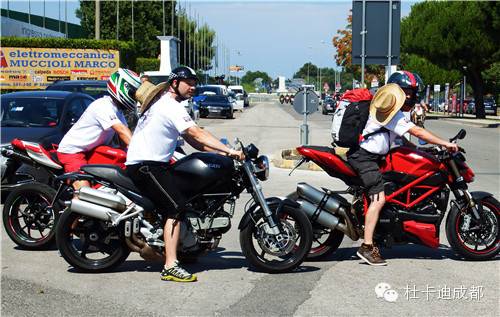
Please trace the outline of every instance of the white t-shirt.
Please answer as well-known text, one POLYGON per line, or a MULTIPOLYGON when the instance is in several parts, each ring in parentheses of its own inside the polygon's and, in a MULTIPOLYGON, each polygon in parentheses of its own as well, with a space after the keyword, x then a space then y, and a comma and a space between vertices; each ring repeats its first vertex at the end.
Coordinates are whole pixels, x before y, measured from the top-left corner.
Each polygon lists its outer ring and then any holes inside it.
MULTIPOLYGON (((411 121, 407 119, 401 111, 398 111, 394 117, 384 126, 390 132, 383 132, 372 135, 368 137, 360 143, 360 147, 371 153, 383 155, 388 153, 390 148, 390 144, 392 144, 397 136, 401 136, 407 132, 410 129, 415 126, 411 121)), ((382 126, 376 121, 370 115, 362 135, 366 135, 382 128, 382 126)))
POLYGON ((127 126, 126 120, 123 114, 113 102, 110 96, 104 96, 91 103, 79 119, 65 135, 59 145, 58 152, 72 154, 82 152, 87 152, 98 146, 108 144, 112 139, 115 132, 112 126, 118 123, 121 123, 127 126))
POLYGON ((178 137, 187 129, 195 125, 183 105, 172 98, 170 93, 166 93, 147 110, 139 120, 134 132, 128 149, 126 165, 136 164, 145 161, 168 162, 174 153, 176 146, 178 137))

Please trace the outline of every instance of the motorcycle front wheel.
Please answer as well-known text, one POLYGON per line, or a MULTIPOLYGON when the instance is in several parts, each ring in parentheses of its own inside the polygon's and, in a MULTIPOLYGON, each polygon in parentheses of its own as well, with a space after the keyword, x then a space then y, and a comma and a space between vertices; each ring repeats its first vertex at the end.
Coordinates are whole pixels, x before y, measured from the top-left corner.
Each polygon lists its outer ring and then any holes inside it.
POLYGON ((129 255, 130 250, 121 234, 123 230, 122 226, 114 227, 108 227, 107 223, 98 219, 87 217, 66 209, 60 217, 56 230, 56 236, 57 246, 64 259, 78 271, 95 273, 106 272, 111 270, 123 263, 129 255))
POLYGON ((45 249, 54 243, 55 235, 55 225, 59 217, 58 208, 55 208, 51 205, 56 193, 54 189, 44 184, 38 183, 26 183, 17 188, 10 193, 5 202, 3 210, 3 223, 7 233, 13 242, 24 249, 35 250, 45 249))
POLYGON ((446 226, 447 239, 452 249, 467 259, 474 260, 486 260, 494 257, 500 252, 500 232, 499 228, 500 218, 500 204, 495 198, 490 196, 476 202, 482 211, 483 222, 476 221, 471 211, 462 212, 457 206, 453 206, 448 216, 446 226))
MULTIPOLYGON (((243 254, 254 268, 261 271, 269 273, 279 273, 291 271, 300 265, 308 254, 312 241, 312 230, 311 225, 306 215, 299 210, 285 205, 277 216, 280 222, 281 241, 275 236, 267 233, 265 229, 268 225, 262 214, 243 229, 240 233, 240 243, 243 254)), ((276 213, 277 206, 270 206, 271 210, 276 213)))

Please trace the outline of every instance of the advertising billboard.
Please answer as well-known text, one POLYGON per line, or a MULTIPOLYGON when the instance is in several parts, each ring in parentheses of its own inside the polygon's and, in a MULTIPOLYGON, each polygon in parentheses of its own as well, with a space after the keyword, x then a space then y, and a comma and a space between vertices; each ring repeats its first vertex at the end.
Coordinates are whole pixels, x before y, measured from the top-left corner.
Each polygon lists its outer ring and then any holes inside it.
POLYGON ((115 50, 87 49, 33 48, 2 47, 0 50, 0 89, 7 89, 24 90, 44 89, 52 83, 58 80, 77 80, 81 79, 94 80, 106 80, 114 72, 118 70, 119 66, 119 52, 115 50))

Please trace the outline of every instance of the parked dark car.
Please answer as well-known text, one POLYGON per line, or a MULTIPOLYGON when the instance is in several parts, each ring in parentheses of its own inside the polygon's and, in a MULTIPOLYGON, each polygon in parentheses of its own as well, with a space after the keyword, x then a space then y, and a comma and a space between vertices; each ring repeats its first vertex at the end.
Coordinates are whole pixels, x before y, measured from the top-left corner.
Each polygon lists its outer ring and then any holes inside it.
POLYGON ((335 111, 336 107, 336 102, 333 98, 329 96, 325 96, 325 99, 323 100, 322 107, 322 114, 326 115, 335 111))
POLYGON ((471 100, 464 100, 464 108, 466 109, 465 112, 469 114, 475 114, 475 103, 474 99, 469 99, 471 100))
MULTIPOLYGON (((14 138, 40 143, 45 147, 49 148, 54 144, 58 144, 64 135, 80 117, 88 106, 94 99, 86 94, 63 91, 43 91, 37 91, 17 92, 5 94, 0 96, 1 106, 1 147, 8 147, 14 138)), ((14 173, 6 172, 7 166, 7 159, 0 155, 1 163, 1 174, 2 184, 13 182, 6 177, 10 177, 14 173)), ((31 167, 25 167, 31 171, 25 173, 30 175, 37 174, 31 167)))
MULTIPOLYGON (((485 114, 492 115, 496 115, 497 113, 497 106, 494 97, 489 96, 485 96, 483 99, 485 114)), ((474 99, 471 99, 467 104, 466 113, 475 114, 475 103, 474 99)))
POLYGON ((495 115, 497 114, 497 106, 494 97, 490 96, 486 97, 485 96, 483 100, 485 112, 486 114, 495 115))
POLYGON ((103 80, 67 80, 65 81, 58 81, 52 84, 45 89, 48 90, 54 90, 75 92, 79 92, 87 94, 91 96, 95 99, 100 98, 105 95, 108 95, 107 88, 107 81, 103 80))
POLYGON ((200 117, 204 118, 209 115, 213 115, 222 116, 232 120, 233 116, 234 109, 233 108, 233 103, 230 101, 228 96, 220 95, 207 95, 205 99, 198 102, 200 114, 200 117))

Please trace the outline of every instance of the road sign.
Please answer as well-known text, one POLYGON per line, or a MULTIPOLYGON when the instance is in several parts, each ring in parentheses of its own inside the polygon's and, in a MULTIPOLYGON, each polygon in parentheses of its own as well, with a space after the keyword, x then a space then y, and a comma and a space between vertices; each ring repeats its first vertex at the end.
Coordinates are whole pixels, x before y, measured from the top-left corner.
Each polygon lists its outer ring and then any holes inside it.
POLYGON ((439 84, 435 84, 434 87, 434 91, 436 92, 440 92, 440 85, 439 84))
MULTIPOLYGON (((306 98, 306 114, 311 114, 317 111, 319 103, 319 99, 315 92, 311 90, 306 90, 307 95, 306 98)), ((293 106, 296 112, 300 114, 304 114, 304 95, 305 95, 304 91, 300 91, 295 95, 293 103, 293 106)))
POLYGON ((358 65, 362 64, 362 55, 365 55, 365 65, 386 65, 388 61, 389 42, 390 43, 391 59, 391 65, 398 65, 400 58, 400 37, 401 1, 396 1, 378 0, 374 1, 354 0, 352 7, 352 65, 358 65), (364 52, 363 49, 363 32, 365 36, 364 45, 364 52), (365 20, 364 26, 366 30, 362 30, 364 18, 365 20))

